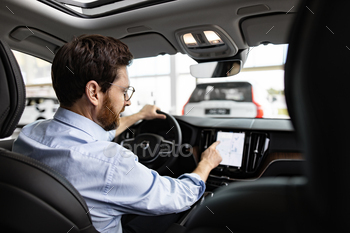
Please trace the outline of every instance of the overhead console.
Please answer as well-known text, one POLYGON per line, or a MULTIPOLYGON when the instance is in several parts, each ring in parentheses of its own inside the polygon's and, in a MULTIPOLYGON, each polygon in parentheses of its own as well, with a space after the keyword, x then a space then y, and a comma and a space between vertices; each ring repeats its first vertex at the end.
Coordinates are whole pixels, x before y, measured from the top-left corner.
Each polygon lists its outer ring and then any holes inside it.
POLYGON ((205 25, 199 26, 186 28, 178 30, 175 34, 178 42, 182 49, 191 57, 196 60, 207 60, 224 58, 231 57, 237 54, 238 49, 235 43, 225 31, 219 27, 214 25, 205 25))
POLYGON ((213 177, 224 178, 231 179, 229 178, 241 179, 245 179, 253 177, 261 166, 269 148, 270 139, 268 133, 254 132, 249 132, 225 130, 209 129, 205 129, 201 131, 200 149, 202 152, 210 146, 214 141, 220 141, 220 144, 216 147, 223 159, 221 163, 217 168, 213 169, 210 175, 213 177))

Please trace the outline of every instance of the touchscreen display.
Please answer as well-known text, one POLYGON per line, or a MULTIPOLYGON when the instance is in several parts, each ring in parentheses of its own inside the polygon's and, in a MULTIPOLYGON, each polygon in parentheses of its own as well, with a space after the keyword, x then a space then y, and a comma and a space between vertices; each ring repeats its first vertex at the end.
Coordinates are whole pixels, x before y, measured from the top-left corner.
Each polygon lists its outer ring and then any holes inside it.
POLYGON ((222 132, 218 132, 217 135, 217 141, 220 141, 220 143, 216 148, 219 152, 222 157, 223 158, 221 163, 219 164, 233 166, 237 167, 241 167, 242 165, 243 152, 245 135, 244 133, 222 132))

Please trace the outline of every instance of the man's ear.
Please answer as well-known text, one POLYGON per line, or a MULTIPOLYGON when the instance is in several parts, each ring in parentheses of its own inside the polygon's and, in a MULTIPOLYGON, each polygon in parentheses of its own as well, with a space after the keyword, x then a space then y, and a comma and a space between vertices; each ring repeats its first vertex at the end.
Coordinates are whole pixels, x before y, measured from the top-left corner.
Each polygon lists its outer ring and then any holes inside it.
POLYGON ((102 97, 100 94, 102 93, 100 91, 101 89, 97 82, 93 80, 90 80, 86 85, 85 93, 89 101, 95 106, 97 106, 101 100, 101 96, 102 97))

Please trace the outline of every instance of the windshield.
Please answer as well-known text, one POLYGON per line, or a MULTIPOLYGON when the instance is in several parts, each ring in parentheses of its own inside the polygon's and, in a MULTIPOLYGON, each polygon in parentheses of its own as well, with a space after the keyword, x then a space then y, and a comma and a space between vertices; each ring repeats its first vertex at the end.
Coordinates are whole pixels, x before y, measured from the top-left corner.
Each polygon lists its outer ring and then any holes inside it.
POLYGON ((237 76, 222 78, 211 78, 201 79, 191 76, 189 66, 198 63, 186 55, 181 54, 160 56, 151 58, 135 59, 132 64, 128 69, 131 84, 136 91, 131 101, 133 103, 125 110, 124 115, 129 115, 137 112, 146 104, 155 104, 161 108, 161 110, 174 115, 182 115, 206 117, 224 117, 228 118, 232 117, 247 118, 289 118, 285 101, 284 92, 284 66, 288 45, 262 45, 250 49, 247 60, 243 67, 242 71, 237 76))
MULTIPOLYGON (((125 108, 124 116, 138 112, 146 104, 154 104, 160 107, 162 111, 175 115, 181 115, 205 117, 246 118, 289 118, 284 95, 284 66, 288 45, 262 45, 250 49, 247 60, 239 74, 231 77, 221 78, 194 78, 190 73, 190 66, 198 63, 185 54, 166 55, 148 58, 135 59, 128 69, 130 80, 130 85, 134 87, 136 91, 131 100, 131 106, 125 108)), ((42 97, 56 99, 51 82, 51 64, 42 60, 19 52, 13 51, 19 63, 26 86, 27 97, 42 97)), ((44 117, 42 113, 37 113, 33 119, 26 119, 23 125, 42 118, 51 118, 54 113, 55 105, 50 112, 46 111, 44 117)))

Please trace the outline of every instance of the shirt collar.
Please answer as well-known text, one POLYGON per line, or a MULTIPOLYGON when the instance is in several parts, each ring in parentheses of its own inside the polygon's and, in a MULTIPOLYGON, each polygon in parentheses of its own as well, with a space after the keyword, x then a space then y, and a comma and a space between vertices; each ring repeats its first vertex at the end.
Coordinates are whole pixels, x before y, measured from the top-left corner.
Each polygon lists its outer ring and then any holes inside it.
POLYGON ((69 125, 84 132, 88 134, 96 140, 100 140, 107 141, 110 139, 110 135, 108 131, 106 131, 99 125, 93 121, 81 115, 69 110, 59 107, 56 112, 54 116, 54 119, 69 125))

